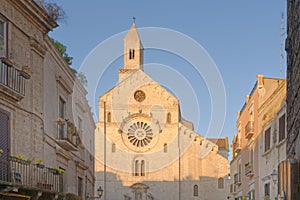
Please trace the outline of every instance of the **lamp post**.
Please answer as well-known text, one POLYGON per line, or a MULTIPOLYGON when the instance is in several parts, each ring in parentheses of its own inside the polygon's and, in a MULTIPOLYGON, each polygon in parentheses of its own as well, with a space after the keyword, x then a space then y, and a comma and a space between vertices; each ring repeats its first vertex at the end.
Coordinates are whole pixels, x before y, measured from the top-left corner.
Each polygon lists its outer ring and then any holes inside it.
POLYGON ((87 200, 92 199, 100 199, 102 196, 104 191, 101 187, 100 185, 99 188, 98 187, 97 192, 98 196, 94 197, 90 197, 88 193, 88 196, 86 198, 87 200))
POLYGON ((275 186, 276 192, 275 193, 275 197, 279 196, 278 195, 278 187, 277 183, 278 177, 278 172, 274 169, 272 173, 271 172, 271 177, 275 186))
POLYGON ((273 181, 274 184, 276 184, 278 179, 278 172, 275 170, 273 170, 272 174, 271 172, 271 177, 273 181))

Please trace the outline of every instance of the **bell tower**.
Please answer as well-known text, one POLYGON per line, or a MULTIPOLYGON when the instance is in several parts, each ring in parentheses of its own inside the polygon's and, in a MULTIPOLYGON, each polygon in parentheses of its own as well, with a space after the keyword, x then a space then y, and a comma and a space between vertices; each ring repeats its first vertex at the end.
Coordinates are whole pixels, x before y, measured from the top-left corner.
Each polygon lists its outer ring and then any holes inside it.
POLYGON ((144 59, 143 50, 144 52, 143 46, 140 39, 139 35, 136 28, 135 21, 127 34, 124 39, 124 69, 126 70, 130 70, 139 69, 143 70, 143 65, 144 59))

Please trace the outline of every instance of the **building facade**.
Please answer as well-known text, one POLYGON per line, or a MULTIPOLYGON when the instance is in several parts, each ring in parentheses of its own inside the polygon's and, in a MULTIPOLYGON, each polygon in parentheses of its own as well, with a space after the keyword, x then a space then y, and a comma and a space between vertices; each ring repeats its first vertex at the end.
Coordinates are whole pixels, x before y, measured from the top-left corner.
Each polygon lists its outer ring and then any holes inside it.
POLYGON ((204 138, 193 130, 193 124, 182 117, 180 111, 179 100, 172 94, 146 74, 143 70, 143 46, 134 23, 124 39, 124 69, 119 69, 119 83, 99 98, 99 120, 96 126, 95 139, 96 143, 95 152, 95 165, 96 187, 101 186, 104 190, 104 199, 130 200, 170 199, 174 200, 205 199, 225 199, 228 195, 228 138, 204 138))
POLYGON ((291 189, 288 193, 290 199, 299 199, 300 197, 300 136, 299 132, 300 128, 300 102, 299 98, 300 88, 300 59, 299 54, 300 32, 299 28, 300 18, 299 14, 300 4, 300 0, 288 0, 287 3, 287 37, 285 46, 287 54, 287 153, 288 159, 292 166, 289 173, 289 169, 286 174, 289 178, 290 187, 291 189))
POLYGON ((265 95, 261 99, 261 103, 259 104, 258 115, 258 131, 259 135, 257 139, 258 155, 258 164, 259 168, 258 175, 258 199, 268 198, 271 199, 282 199, 288 188, 283 171, 285 166, 287 166, 286 159, 286 82, 283 80, 274 79, 272 87, 274 90, 266 91, 265 95))
POLYGON ((92 194, 94 190, 94 121, 86 99, 86 91, 56 48, 47 34, 57 26, 56 22, 48 16, 44 9, 31 0, 22 0, 18 1, 0 0, 0 108, 0 198, 32 199, 60 199, 65 196, 83 198, 89 193, 92 194))
POLYGON ((246 101, 240 112, 238 112, 238 118, 236 124, 237 132, 234 136, 231 147, 232 147, 232 160, 230 166, 230 173, 231 177, 230 186, 231 199, 247 199, 251 200, 256 199, 262 199, 276 196, 277 190, 277 185, 272 185, 272 195, 271 197, 269 192, 264 193, 263 186, 269 187, 272 172, 278 169, 279 163, 285 159, 284 153, 276 154, 280 150, 284 152, 285 148, 285 140, 282 132, 280 136, 280 143, 276 143, 279 139, 277 139, 278 131, 277 125, 278 127, 277 119, 284 115, 285 109, 285 80, 272 78, 267 78, 262 75, 257 75, 257 81, 249 95, 246 96, 246 101), (266 138, 265 131, 269 134, 266 138), (272 130, 268 128, 275 126, 272 130))

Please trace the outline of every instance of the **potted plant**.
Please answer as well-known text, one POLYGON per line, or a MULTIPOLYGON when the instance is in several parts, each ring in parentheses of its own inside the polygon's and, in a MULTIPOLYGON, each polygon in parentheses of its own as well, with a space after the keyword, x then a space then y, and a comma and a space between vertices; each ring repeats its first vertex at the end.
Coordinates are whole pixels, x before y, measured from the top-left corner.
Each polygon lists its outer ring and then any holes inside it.
POLYGON ((38 158, 36 161, 36 165, 35 163, 36 167, 40 168, 44 168, 45 166, 45 165, 41 163, 43 163, 43 159, 42 158, 38 158))
POLYGON ((65 124, 66 120, 62 118, 58 118, 57 122, 60 126, 61 125, 65 124))
POLYGON ((56 175, 57 175, 61 174, 59 173, 59 169, 55 166, 53 167, 52 168, 52 173, 56 175))
POLYGON ((65 170, 63 169, 58 169, 60 175, 64 175, 65 174, 65 170))
POLYGON ((264 199, 265 200, 270 200, 270 197, 269 196, 265 196, 264 199))
POLYGON ((28 159, 26 161, 24 156, 19 154, 17 155, 18 154, 13 154, 13 155, 9 157, 9 160, 16 162, 18 162, 24 164, 30 164, 32 160, 28 159))

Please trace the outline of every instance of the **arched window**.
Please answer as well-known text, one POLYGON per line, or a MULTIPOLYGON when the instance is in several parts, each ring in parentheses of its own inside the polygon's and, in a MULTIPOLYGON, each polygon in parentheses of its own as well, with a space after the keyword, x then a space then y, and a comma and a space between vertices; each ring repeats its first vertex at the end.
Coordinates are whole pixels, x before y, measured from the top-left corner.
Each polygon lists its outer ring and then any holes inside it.
POLYGON ((167 123, 171 123, 171 113, 168 113, 167 116, 167 123))
POLYGON ((112 152, 114 153, 116 150, 116 146, 113 142, 112 147, 112 152))
POLYGON ((141 176, 145 176, 145 162, 143 159, 141 162, 141 176))
POLYGON ((136 159, 135 164, 134 175, 137 176, 139 176, 139 161, 137 160, 136 159))
POLYGON ((132 59, 134 59, 135 55, 135 50, 133 48, 132 53, 132 59))
POLYGON ((198 196, 198 185, 194 185, 194 192, 193 190, 194 196, 198 196))
POLYGON ((166 154, 167 150, 167 144, 165 142, 164 147, 164 151, 166 154))
POLYGON ((219 178, 218 181, 218 189, 224 189, 224 179, 223 178, 219 178))
POLYGON ((129 59, 132 59, 132 52, 130 48, 129 53, 129 59))
POLYGON ((108 112, 107 117, 107 122, 111 122, 111 112, 108 112))

